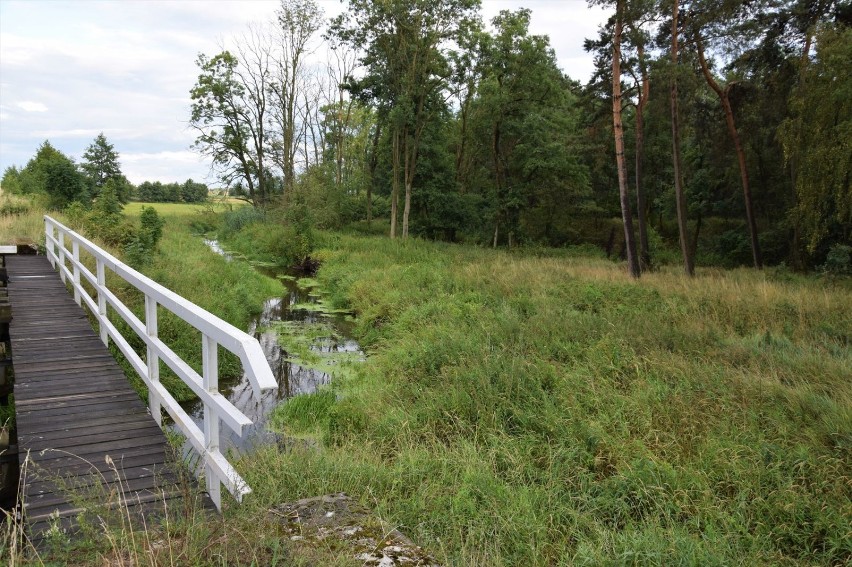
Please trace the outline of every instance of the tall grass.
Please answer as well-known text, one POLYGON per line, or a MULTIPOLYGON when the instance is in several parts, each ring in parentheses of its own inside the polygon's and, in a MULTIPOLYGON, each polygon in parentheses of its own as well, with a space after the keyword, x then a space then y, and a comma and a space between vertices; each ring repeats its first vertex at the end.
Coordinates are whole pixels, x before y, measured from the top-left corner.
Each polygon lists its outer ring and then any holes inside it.
POLYGON ((44 245, 44 225, 43 216, 46 211, 44 203, 37 199, 30 199, 0 192, 0 245, 32 243, 44 245))
MULTIPOLYGON (((668 268, 631 282, 621 266, 603 259, 546 250, 508 252, 434 243, 324 234, 319 279, 334 303, 358 312, 357 335, 369 353, 367 362, 323 393, 285 405, 278 418, 317 438, 322 447, 298 443, 286 453, 271 446, 243 458, 238 466, 255 492, 243 505, 226 509, 224 526, 253 525, 252 536, 273 546, 276 526, 257 521, 273 503, 344 490, 372 507, 385 519, 452 565, 689 564, 843 564, 852 562, 852 285, 847 281, 792 276, 782 271, 702 270, 691 280, 668 268)), ((218 264, 189 233, 188 219, 168 226, 150 275, 233 322, 256 297, 242 281, 246 266, 218 264)), ((206 532, 212 545, 229 545, 246 533, 206 532)), ((227 555, 235 564, 252 559, 227 555)))
MULTIPOLYGON (((57 488, 67 494, 70 502, 80 510, 72 530, 66 520, 54 519, 36 542, 31 540, 19 519, 9 514, 0 529, 0 563, 7 565, 111 565, 133 567, 152 566, 267 565, 311 565, 303 556, 296 557, 280 536, 276 521, 273 517, 240 515, 229 517, 227 522, 206 508, 188 469, 179 463, 170 466, 168 474, 165 470, 151 471, 157 476, 167 474, 174 487, 168 492, 159 490, 160 501, 144 504, 145 513, 140 513, 140 501, 122 496, 122 492, 131 493, 127 477, 120 464, 107 457, 105 463, 92 463, 78 456, 80 466, 89 466, 90 476, 77 478, 74 484, 63 478, 51 478, 57 488)), ((36 464, 28 458, 22 476, 22 483, 36 471, 28 470, 36 464)), ((333 554, 330 561, 319 560, 319 564, 330 564, 335 560, 333 554)), ((324 557, 318 552, 307 557, 324 557)), ((42 473, 35 480, 47 480, 42 473)))
POLYGON ((666 270, 630 282, 619 264, 567 255, 542 257, 448 245, 341 236, 329 239, 318 277, 337 302, 358 312, 358 335, 369 351, 368 361, 355 376, 335 383, 336 404, 295 403, 281 411, 298 422, 300 406, 327 414, 302 419, 322 426, 323 451, 297 450, 284 456, 272 450, 245 463, 252 468, 248 481, 270 501, 343 490, 369 502, 414 539, 456 565, 652 564, 841 564, 852 560, 852 294, 849 283, 750 271, 701 270, 694 280, 666 270))

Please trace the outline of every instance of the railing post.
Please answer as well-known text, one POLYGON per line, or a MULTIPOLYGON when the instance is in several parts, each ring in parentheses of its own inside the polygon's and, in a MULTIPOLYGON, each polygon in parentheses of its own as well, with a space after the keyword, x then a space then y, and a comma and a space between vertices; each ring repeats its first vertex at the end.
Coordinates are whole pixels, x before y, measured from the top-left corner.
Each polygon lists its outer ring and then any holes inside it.
POLYGON ((65 255, 64 232, 57 227, 58 231, 59 252, 58 250, 59 260, 60 270, 59 270, 61 279, 63 283, 66 281, 65 273, 62 269, 65 265, 65 255))
POLYGON ((102 291, 106 289, 105 274, 105 267, 102 259, 97 258, 96 274, 97 282, 98 315, 100 332, 100 337, 104 345, 108 346, 108 331, 105 323, 107 320, 107 306, 105 294, 102 291))
POLYGON ((79 260, 80 262, 79 251, 79 244, 77 240, 72 240, 72 257, 74 262, 73 271, 73 276, 74 298, 76 303, 81 307, 80 279, 79 260))
MULTIPOLYGON (((204 403, 204 419, 203 428, 206 453, 205 458, 205 475, 208 494, 218 509, 221 510, 220 480, 209 462, 210 455, 219 451, 219 418, 214 408, 204 403)), ((211 393, 218 393, 218 346, 214 339, 202 334, 202 356, 203 362, 202 377, 204 389, 211 393)))
MULTIPOLYGON (((150 339, 156 339, 158 335, 157 312, 158 302, 146 294, 145 299, 145 317, 146 331, 150 339)), ((147 368, 149 380, 153 383, 159 382, 159 358, 156 350, 153 345, 149 343, 147 347, 147 368)), ((149 410, 158 425, 162 426, 161 400, 154 389, 149 389, 148 395, 149 401, 149 410)))
POLYGON ((51 239, 54 237, 54 233, 53 226, 50 220, 45 217, 45 246, 48 258, 50 262, 54 269, 56 268, 55 247, 51 239))

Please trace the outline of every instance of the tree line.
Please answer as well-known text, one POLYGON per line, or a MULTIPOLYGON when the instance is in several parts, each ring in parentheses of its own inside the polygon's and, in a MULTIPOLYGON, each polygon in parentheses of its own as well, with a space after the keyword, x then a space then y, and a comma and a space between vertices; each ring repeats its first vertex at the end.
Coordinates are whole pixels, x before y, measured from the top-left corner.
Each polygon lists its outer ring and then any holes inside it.
POLYGON ((327 23, 314 0, 282 0, 273 22, 252 28, 217 55, 198 55, 199 76, 192 92, 191 125, 197 130, 196 148, 211 158, 223 182, 234 193, 261 207, 304 205, 320 225, 371 224, 376 216, 388 220, 388 236, 465 240, 495 246, 597 244, 626 259, 634 276, 662 261, 681 261, 689 274, 696 262, 726 265, 788 264, 800 269, 822 264, 830 251, 851 245, 852 77, 852 34, 849 2, 817 0, 592 0, 612 10, 610 20, 585 45, 597 73, 584 85, 562 73, 548 38, 530 33, 530 10, 503 11, 485 25, 478 0, 349 0, 346 11, 327 23), (314 63, 308 55, 325 50, 327 63, 314 63))
POLYGON ((618 215, 625 232, 622 247, 634 272, 651 265, 651 243, 679 240, 688 272, 701 239, 705 258, 736 264, 788 261, 799 267, 820 260, 832 245, 849 243, 849 210, 820 201, 821 212, 808 206, 807 194, 824 190, 832 203, 848 197, 849 150, 842 137, 850 116, 836 79, 846 79, 826 51, 849 49, 847 8, 835 2, 727 2, 722 6, 665 2, 612 2, 613 18, 586 47, 595 58, 599 73, 585 86, 562 74, 546 37, 529 34, 530 11, 502 12, 485 29, 475 1, 349 3, 348 10, 328 25, 323 41, 333 55, 325 69, 303 63, 312 36, 321 28, 319 9, 311 0, 285 0, 273 25, 265 31, 255 28, 238 42, 238 50, 198 59, 201 72, 193 92, 193 123, 200 131, 196 147, 210 155, 235 192, 260 205, 294 197, 316 204, 322 219, 371 221, 374 211, 390 217, 389 235, 476 240, 494 245, 527 242, 563 245, 601 237, 618 215), (793 166, 813 150, 793 139, 815 124, 796 113, 805 81, 815 88, 834 84, 834 113, 842 119, 825 146, 836 151, 826 162, 826 169, 841 169, 831 190, 793 166), (627 190, 628 160, 634 165, 634 196, 627 190), (640 246, 636 253, 632 225, 635 210, 640 246), (758 173, 758 184, 749 184, 749 170, 758 173), (625 136, 635 138, 635 146, 625 147, 625 136))
POLYGON ((183 183, 166 183, 145 181, 136 186, 131 183, 121 171, 120 155, 101 132, 85 151, 79 164, 54 147, 48 140, 42 143, 25 167, 10 166, 5 171, 1 182, 3 190, 13 194, 42 196, 48 208, 63 209, 74 203, 87 208, 99 199, 105 187, 109 187, 119 203, 126 203, 132 199, 145 202, 172 202, 201 203, 207 200, 209 190, 207 185, 189 179, 183 183))

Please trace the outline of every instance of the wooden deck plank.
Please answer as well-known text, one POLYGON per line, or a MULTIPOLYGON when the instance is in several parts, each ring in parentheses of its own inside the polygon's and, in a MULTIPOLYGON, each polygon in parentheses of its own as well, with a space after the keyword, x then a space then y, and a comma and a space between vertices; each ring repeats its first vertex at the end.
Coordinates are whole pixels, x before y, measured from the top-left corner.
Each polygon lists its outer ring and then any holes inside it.
MULTIPOLYGON (((76 454, 70 454, 65 451, 56 450, 50 451, 39 451, 31 454, 31 461, 38 464, 48 461, 54 461, 50 466, 60 468, 76 464, 90 462, 97 460, 106 460, 97 458, 103 455, 104 451, 97 452, 101 449, 94 446, 87 448, 92 450, 93 454, 86 454, 85 449, 78 450, 76 454)), ((108 454, 114 462, 137 455, 146 454, 153 454, 158 448, 161 452, 166 449, 155 439, 144 438, 136 440, 136 446, 110 450, 108 454)))
MULTIPOLYGON (((9 327, 14 368, 19 454, 23 471, 27 471, 24 493, 24 508, 31 535, 37 539, 51 522, 73 529, 81 505, 61 487, 95 488, 107 494, 121 489, 120 499, 142 515, 162 510, 163 502, 187 492, 186 488, 177 486, 177 478, 170 464, 165 436, 127 380, 117 362, 92 328, 83 307, 78 306, 44 256, 6 256, 8 295, 13 317, 9 327), (111 465, 119 468, 122 480, 117 483, 111 465)), ((205 495, 204 507, 211 508, 212 504, 205 495)), ((196 484, 188 492, 198 493, 196 484)))
MULTIPOLYGON (((87 426, 80 423, 79 417, 75 414, 64 414, 66 415, 52 416, 48 419, 40 420, 32 417, 24 420, 28 433, 34 433, 63 429, 75 429, 87 426)), ((88 421, 93 425, 101 425, 113 423, 122 423, 126 422, 130 419, 147 420, 147 417, 141 416, 135 416, 128 418, 124 408, 119 407, 108 410, 101 410, 96 413, 97 417, 93 417, 88 421)))

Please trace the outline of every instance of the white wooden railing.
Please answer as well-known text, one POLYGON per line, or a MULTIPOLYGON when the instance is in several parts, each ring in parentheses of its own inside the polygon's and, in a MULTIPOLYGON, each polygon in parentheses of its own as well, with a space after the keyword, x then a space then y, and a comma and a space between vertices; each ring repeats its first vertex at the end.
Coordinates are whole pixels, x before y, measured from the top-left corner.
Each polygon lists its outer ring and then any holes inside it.
POLYGON ((180 430, 203 459, 207 490, 216 507, 221 509, 220 482, 239 502, 251 489, 219 450, 219 427, 222 422, 241 437, 245 428, 253 423, 218 391, 218 345, 238 356, 257 397, 278 386, 261 348, 256 339, 187 300, 126 265, 82 236, 50 217, 44 216, 47 255, 54 268, 58 268, 63 281, 71 281, 75 302, 87 307, 98 321, 101 340, 108 346, 110 338, 137 372, 147 387, 151 415, 162 426, 161 408, 165 409, 180 430), (167 309, 200 331, 203 371, 200 375, 158 338, 157 323, 158 306, 167 309), (160 359, 203 401, 203 432, 159 381, 160 359), (106 269, 113 272, 145 295, 144 323, 106 287, 106 269), (145 360, 136 352, 108 318, 109 308, 124 320, 147 345, 145 360), (96 273, 92 273, 79 259, 82 250, 95 259, 96 273), (94 298, 82 284, 81 276, 94 288, 94 298))

